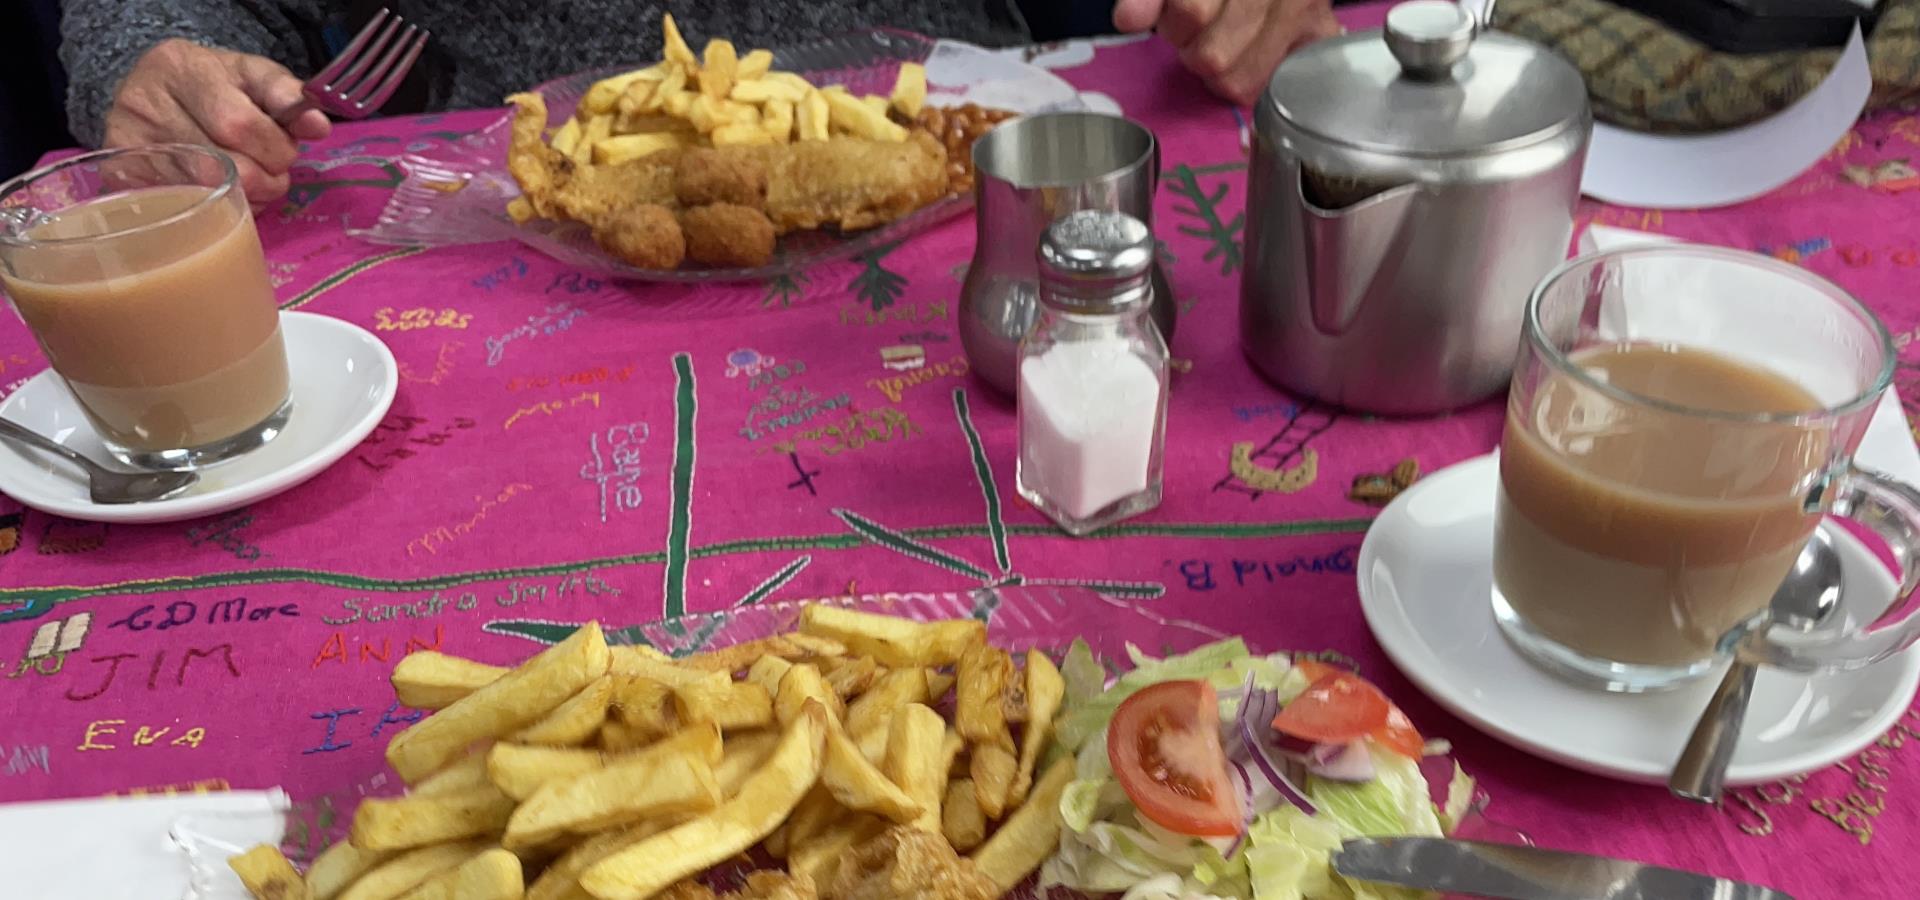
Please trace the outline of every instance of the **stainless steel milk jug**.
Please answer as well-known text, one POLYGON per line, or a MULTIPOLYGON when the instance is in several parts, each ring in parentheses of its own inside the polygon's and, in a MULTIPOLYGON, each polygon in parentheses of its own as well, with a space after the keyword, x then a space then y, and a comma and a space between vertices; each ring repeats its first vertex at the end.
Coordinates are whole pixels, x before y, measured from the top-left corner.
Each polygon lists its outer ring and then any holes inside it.
MULTIPOLYGON (((1121 117, 1089 112, 1057 112, 1022 117, 1000 125, 975 143, 977 244, 962 287, 958 330, 973 373, 1009 397, 1016 391, 1019 342, 1032 330, 1039 310, 1036 252, 1042 234, 1052 222, 1075 211, 1094 209, 1126 213, 1152 227, 1159 154, 1153 134, 1141 124, 1121 117)), ((1165 340, 1172 342, 1176 303, 1157 263, 1151 272, 1155 298, 1149 312, 1165 340)))
POLYGON ((1357 410, 1390 414, 1438 413, 1483 399, 1505 388, 1514 362, 1523 311, 1531 287, 1566 257, 1592 120, 1582 77, 1571 65, 1538 44, 1481 29, 1471 16, 1450 0, 1410 0, 1391 9, 1385 28, 1349 34, 1303 47, 1279 66, 1256 110, 1240 317, 1244 351, 1264 375, 1285 389, 1357 410))

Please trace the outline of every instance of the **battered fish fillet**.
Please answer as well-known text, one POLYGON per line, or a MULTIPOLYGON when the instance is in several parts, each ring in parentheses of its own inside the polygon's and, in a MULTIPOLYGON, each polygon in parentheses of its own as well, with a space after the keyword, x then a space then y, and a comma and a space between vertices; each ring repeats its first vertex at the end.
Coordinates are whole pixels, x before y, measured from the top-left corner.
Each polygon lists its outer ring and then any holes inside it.
POLYGON ((705 886, 692 882, 681 882, 656 896, 655 900, 817 900, 817 895, 810 879, 805 876, 795 876, 774 872, 756 872, 748 875, 748 883, 741 891, 717 894, 705 886))
POLYGON ((924 900, 995 900, 1000 894, 995 884, 974 869, 972 861, 958 857, 942 836, 906 826, 897 826, 860 846, 841 859, 838 870, 821 895, 826 900, 895 900, 899 898, 920 898, 924 900))
POLYGON ((885 142, 845 136, 782 145, 732 146, 695 150, 664 150, 637 160, 602 166, 580 165, 543 143, 548 113, 540 96, 517 93, 507 99, 516 107, 507 165, 533 213, 547 219, 582 222, 594 231, 596 240, 635 265, 658 269, 660 254, 625 255, 618 248, 660 250, 657 244, 634 242, 635 234, 650 233, 661 206, 678 213, 687 207, 675 186, 685 186, 690 199, 756 200, 764 189, 764 211, 778 234, 830 226, 849 231, 883 225, 936 201, 949 192, 945 149, 928 134, 915 130, 906 142, 885 142))
POLYGON ((776 239, 774 227, 763 212, 751 207, 722 202, 685 210, 680 221, 684 233, 686 257, 704 265, 727 267, 753 267, 767 264, 773 256, 776 239))

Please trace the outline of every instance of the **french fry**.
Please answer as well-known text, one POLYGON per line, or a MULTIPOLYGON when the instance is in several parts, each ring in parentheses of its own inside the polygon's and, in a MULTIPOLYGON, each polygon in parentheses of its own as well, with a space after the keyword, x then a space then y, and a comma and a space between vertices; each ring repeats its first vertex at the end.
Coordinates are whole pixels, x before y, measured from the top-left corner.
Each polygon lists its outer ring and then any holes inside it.
POLYGON ((528 662, 403 731, 387 746, 386 761, 408 783, 420 780, 478 741, 501 737, 534 722, 608 671, 609 653, 598 623, 588 623, 567 639, 533 657, 528 662))
MULTIPOLYGON (((827 605, 807 606, 801 615, 802 632, 832 638, 845 644, 851 653, 870 656, 879 664, 892 668, 915 666, 943 666, 957 663, 968 648, 986 641, 985 623, 974 620, 955 620, 936 622, 921 622, 827 605)), ((865 106, 855 103, 865 114, 865 106)), ((842 92, 840 96, 853 99, 842 92)))
POLYGON ((406 655, 395 667, 390 679, 401 705, 424 710, 439 710, 506 674, 507 669, 433 651, 422 651, 406 655))
POLYGON ((646 113, 667 110, 667 104, 674 97, 687 93, 688 68, 678 65, 671 65, 660 83, 641 101, 635 107, 636 112, 646 113))
POLYGON ((672 737, 642 751, 609 761, 605 768, 547 782, 515 810, 506 825, 502 845, 510 849, 546 846, 569 832, 580 833, 632 823, 649 817, 710 810, 722 800, 711 767, 721 759, 722 748, 718 729, 710 724, 689 724, 672 737))
POLYGON ((615 647, 610 668, 616 676, 629 676, 649 679, 673 686, 707 679, 711 675, 707 671, 689 668, 655 653, 651 655, 635 652, 641 648, 615 647))
POLYGON ((734 84, 738 67, 738 57, 734 45, 729 41, 721 39, 711 39, 703 51, 703 66, 700 72, 700 88, 702 93, 718 99, 727 97, 734 84))
POLYGON ((787 867, 790 874, 796 877, 804 876, 817 885, 826 885, 836 868, 840 858, 855 847, 879 835, 887 827, 885 822, 870 815, 855 815, 838 820, 789 850, 787 857, 787 867))
POLYGON ((953 689, 957 679, 953 674, 930 671, 927 676, 929 701, 936 703, 945 698, 949 690, 953 689))
POLYGON ((736 82, 727 96, 734 101, 752 104, 764 104, 774 100, 781 100, 791 103, 799 102, 805 97, 807 90, 786 82, 770 80, 736 82))
POLYGON ((977 744, 994 744, 1012 747, 1012 741, 1005 722, 1003 700, 1006 684, 1014 673, 1010 657, 1005 651, 982 643, 972 646, 959 661, 955 718, 956 730, 968 741, 977 744))
POLYGON ((347 841, 340 841, 329 847, 317 856, 309 867, 304 880, 313 900, 332 900, 357 879, 395 856, 393 851, 369 851, 354 847, 347 841))
POLYGON ((510 219, 517 224, 522 224, 536 217, 537 213, 530 201, 525 196, 512 198, 508 203, 507 209, 510 219))
POLYGON ((580 100, 578 111, 587 116, 602 114, 612 111, 621 97, 637 83, 657 83, 665 77, 667 67, 663 62, 654 65, 602 79, 589 87, 580 100))
POLYGON ((978 805, 988 818, 998 820, 1007 809, 1012 788, 1018 772, 1018 759, 1012 751, 999 744, 975 744, 969 759, 969 773, 974 783, 978 805))
POLYGON ((620 851, 586 869, 580 880, 584 889, 601 900, 643 900, 683 878, 749 849, 779 825, 819 776, 823 765, 826 716, 824 708, 810 708, 791 724, 764 768, 746 781, 739 794, 710 813, 620 851))
POLYGON ((796 139, 804 141, 826 141, 830 135, 830 108, 823 94, 810 88, 796 108, 796 139))
POLYGON ((981 844, 985 837, 987 825, 987 819, 978 801, 975 786, 971 779, 962 778, 949 782, 942 807, 942 831, 950 845, 959 853, 967 853, 981 844))
POLYGON ((772 658, 780 661, 794 662, 823 657, 840 657, 846 654, 846 647, 837 641, 803 634, 783 634, 751 641, 693 655, 679 663, 684 667, 697 670, 735 672, 750 668, 761 660, 772 658))
POLYGON ((1038 761, 1052 737, 1054 723, 1064 699, 1065 686, 1063 677, 1049 657, 1037 648, 1028 651, 1024 675, 1028 720, 1022 736, 1018 769, 1009 798, 1009 803, 1017 805, 1025 802, 1033 784, 1033 775, 1038 761))
POLYGON ((731 798, 743 787, 746 780, 765 763, 777 745, 781 734, 773 731, 765 731, 731 737, 726 740, 722 760, 714 768, 715 779, 720 785, 723 797, 731 798))
POLYGON ((1054 852, 1059 840, 1060 824, 1058 809, 1062 794, 1074 776, 1074 759, 1068 757, 1055 762, 1035 785, 1027 802, 1008 817, 990 839, 972 854, 976 869, 994 883, 1004 893, 1020 883, 1054 852))
POLYGON ((956 732, 949 728, 943 737, 939 753, 938 761, 939 770, 949 776, 954 774, 962 751, 965 747, 965 742, 956 732))
MULTIPOLYGON (((579 119, 570 117, 564 124, 557 129, 549 142, 551 148, 570 157, 577 146, 582 132, 582 127, 579 119)), ((406 658, 422 655, 417 653, 411 654, 406 658)))
POLYGON ((612 114, 601 114, 592 117, 583 124, 580 138, 570 155, 575 163, 583 165, 590 164, 592 147, 611 135, 612 114))
POLYGON ((885 749, 890 733, 890 717, 877 726, 870 728, 854 739, 863 756, 876 765, 882 764, 885 756, 885 749))
POLYGON ((615 132, 621 132, 625 123, 629 122, 636 116, 645 113, 645 106, 661 83, 657 81, 634 81, 624 89, 613 108, 615 115, 615 132))
POLYGON ((228 863, 249 893, 257 900, 310 900, 312 894, 298 872, 277 847, 267 844, 260 844, 243 853, 229 858, 228 863))
POLYGON ((664 97, 661 109, 669 115, 685 121, 690 116, 692 103, 700 95, 695 92, 680 90, 664 97))
POLYGON ((662 57, 667 61, 678 63, 688 69, 695 69, 698 63, 691 48, 685 40, 671 14, 665 14, 662 21, 663 41, 662 57))
POLYGON ((351 844, 365 850, 399 850, 498 834, 506 825, 515 805, 514 800, 491 785, 456 793, 405 796, 397 798, 370 798, 362 801, 355 813, 350 832, 351 844))
POLYGON ((593 146, 591 156, 594 165, 615 165, 644 158, 658 152, 686 146, 690 143, 688 137, 673 131, 630 134, 606 138, 593 146))
POLYGON ((589 749, 531 746, 501 742, 493 746, 484 757, 486 777, 501 791, 515 800, 526 800, 548 782, 602 769, 606 764, 604 753, 589 749))
POLYGON ((924 65, 917 63, 904 63, 900 66, 889 101, 892 108, 910 121, 918 116, 925 103, 927 88, 924 65))
POLYGON ((592 738, 606 719, 612 692, 612 677, 603 675, 561 704, 543 718, 508 738, 519 743, 553 746, 575 746, 592 738))
POLYGON ((626 828, 602 831, 574 846, 549 865, 528 888, 525 895, 526 900, 592 900, 578 882, 580 874, 595 863, 632 844, 665 830, 670 825, 665 821, 650 821, 626 828))
POLYGON ((796 73, 783 71, 769 71, 763 80, 772 81, 787 84, 798 89, 804 93, 816 90, 815 86, 796 73))
POLYGON ((876 729, 885 730, 895 710, 908 703, 927 703, 930 699, 927 690, 927 672, 921 668, 893 669, 876 680, 873 686, 849 706, 845 720, 849 733, 858 739, 876 729))
POLYGON ((672 689, 667 683, 648 677, 636 675, 614 675, 613 680, 613 695, 610 706, 613 715, 643 740, 650 740, 671 732, 675 724, 672 707, 672 689))
POLYGON ((478 854, 455 868, 435 876, 401 896, 400 900, 520 900, 524 892, 524 874, 521 861, 509 851, 497 848, 478 854))
POLYGON ((770 70, 773 58, 772 52, 764 49, 756 49, 739 58, 739 64, 735 75, 736 83, 751 81, 763 78, 770 70))
POLYGON ((874 95, 867 95, 859 98, 869 109, 883 117, 888 116, 890 106, 887 98, 874 95))
POLYGON ((595 743, 602 752, 612 754, 624 753, 648 747, 656 742, 656 738, 622 722, 608 721, 602 728, 595 743))
POLYGON ((775 703, 775 714, 782 725, 788 725, 801 714, 808 700, 819 702, 836 723, 844 719, 845 711, 838 696, 832 690, 816 668, 809 664, 798 664, 790 667, 781 680, 775 703))
POLYGON ((486 763, 486 752, 476 751, 468 754, 440 769, 410 788, 409 793, 416 796, 457 793, 489 784, 486 763))
POLYGON ((838 723, 830 721, 825 742, 826 760, 820 782, 840 805, 851 810, 873 813, 900 824, 915 823, 921 816, 922 806, 909 796, 866 757, 838 723))
POLYGON ((879 141, 899 142, 907 140, 907 132, 903 127, 891 121, 885 114, 884 100, 879 111, 868 105, 862 100, 844 91, 824 90, 823 94, 828 105, 830 125, 853 135, 879 141))
POLYGON ((945 720, 929 707, 915 702, 899 708, 893 715, 885 754, 881 770, 920 806, 920 812, 911 823, 914 827, 936 833, 941 831, 940 805, 951 757, 943 758, 943 743, 947 732, 945 720))
POLYGON ((844 810, 825 787, 817 785, 806 794, 786 819, 783 829, 789 851, 830 827, 832 823, 841 817, 844 810))
POLYGON ((777 143, 787 143, 793 140, 795 107, 794 103, 782 100, 770 100, 762 108, 761 128, 777 143))
POLYGON ((488 847, 488 843, 475 841, 423 847, 400 854, 371 870, 347 886, 338 896, 340 900, 392 900, 437 874, 455 867, 488 847))
POLYGON ((836 695, 844 698, 860 694, 868 689, 879 675, 879 667, 871 657, 862 656, 850 662, 845 663, 833 669, 827 676, 828 683, 836 695))
POLYGON ((760 685, 776 698, 776 716, 778 713, 778 695, 780 683, 793 664, 784 659, 774 656, 765 656, 752 663, 748 669, 747 681, 760 685))
POLYGON ((773 700, 762 687, 754 683, 732 681, 723 673, 715 672, 716 681, 681 685, 674 689, 674 706, 681 723, 711 722, 728 732, 768 727, 775 723, 773 700))
POLYGON ((709 137, 715 147, 733 146, 770 145, 776 143, 776 138, 758 123, 741 123, 721 126, 715 129, 709 137))

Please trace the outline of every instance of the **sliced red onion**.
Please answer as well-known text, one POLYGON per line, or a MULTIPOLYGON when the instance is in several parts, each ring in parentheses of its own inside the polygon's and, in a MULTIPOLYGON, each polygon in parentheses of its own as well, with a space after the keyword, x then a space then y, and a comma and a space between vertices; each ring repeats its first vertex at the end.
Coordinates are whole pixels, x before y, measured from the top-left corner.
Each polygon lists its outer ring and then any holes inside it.
POLYGON ((1269 690, 1256 689, 1249 692, 1242 705, 1237 721, 1240 741, 1245 751, 1262 775, 1283 798, 1311 816, 1318 809, 1286 773, 1288 762, 1283 751, 1277 746, 1277 736, 1270 724, 1281 708, 1276 692, 1269 690))
POLYGON ((1371 755, 1363 739, 1343 743, 1324 743, 1316 745, 1308 754, 1306 765, 1311 774, 1331 780, 1349 782, 1366 782, 1376 777, 1371 755))
POLYGON ((1238 852, 1246 838, 1257 815, 1253 800, 1253 790, 1251 777, 1243 764, 1229 757, 1229 765, 1237 778, 1237 783, 1242 822, 1238 833, 1224 855, 1230 859, 1238 852))
POLYGON ((1455 764, 1451 757, 1446 755, 1428 755, 1419 760, 1418 767, 1429 788, 1430 800, 1436 807, 1444 808, 1453 776, 1455 764))

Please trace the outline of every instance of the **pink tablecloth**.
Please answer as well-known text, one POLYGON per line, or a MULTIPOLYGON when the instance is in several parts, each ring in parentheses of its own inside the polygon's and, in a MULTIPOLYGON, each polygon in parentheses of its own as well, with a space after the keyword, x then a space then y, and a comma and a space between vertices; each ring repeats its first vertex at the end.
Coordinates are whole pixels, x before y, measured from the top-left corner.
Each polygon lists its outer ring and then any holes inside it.
MULTIPOLYGON (((1017 579, 1092 582, 1144 598, 1160 611, 1239 631, 1264 648, 1334 649, 1356 658, 1432 734, 1448 737, 1494 797, 1493 816, 1547 845, 1627 855, 1761 881, 1809 898, 1909 898, 1920 830, 1906 793, 1920 788, 1912 719, 1847 764, 1786 783, 1739 791, 1718 811, 1541 762, 1488 739, 1430 704, 1383 659, 1358 613, 1352 563, 1373 508, 1348 497, 1354 480, 1413 458, 1427 472, 1492 448, 1499 414, 1491 405, 1432 420, 1378 421, 1299 402, 1257 380, 1238 352, 1235 325, 1244 171, 1237 113, 1207 96, 1159 43, 1053 48, 1039 59, 1158 130, 1166 164, 1158 211, 1182 318, 1173 352, 1190 367, 1175 382, 1163 507, 1091 541, 1063 538, 1011 493, 1015 431, 1009 405, 969 378, 954 330, 959 275, 972 250, 971 220, 955 221, 880 252, 775 283, 691 288, 602 283, 510 243, 423 251, 366 245, 342 230, 369 223, 398 177, 396 155, 458 137, 501 115, 490 111, 349 125, 303 154, 290 198, 259 218, 283 306, 353 320, 386 339, 403 365, 399 399, 382 427, 342 463, 299 489, 220 518, 173 526, 101 527, 0 505, 0 781, 0 800, 284 785, 298 797, 333 791, 374 772, 391 732, 419 714, 399 707, 384 679, 395 659, 424 646, 505 663, 530 653, 526 622, 635 621, 759 600, 892 590, 951 590, 1017 579), (1256 490, 1232 471, 1234 447, 1248 444, 1258 466, 1288 470, 1287 491, 1256 490), (926 365, 909 372, 883 367, 880 347, 917 345, 926 365)), ((1825 161, 1784 190, 1738 208, 1697 214, 1589 207, 1582 218, 1777 254, 1837 280, 1871 302, 1906 346, 1920 316, 1911 288, 1920 260, 1920 198, 1906 159, 1920 151, 1920 119, 1886 114, 1864 123, 1825 161)), ((0 327, 0 386, 9 391, 45 366, 25 331, 12 320, 0 327)))

